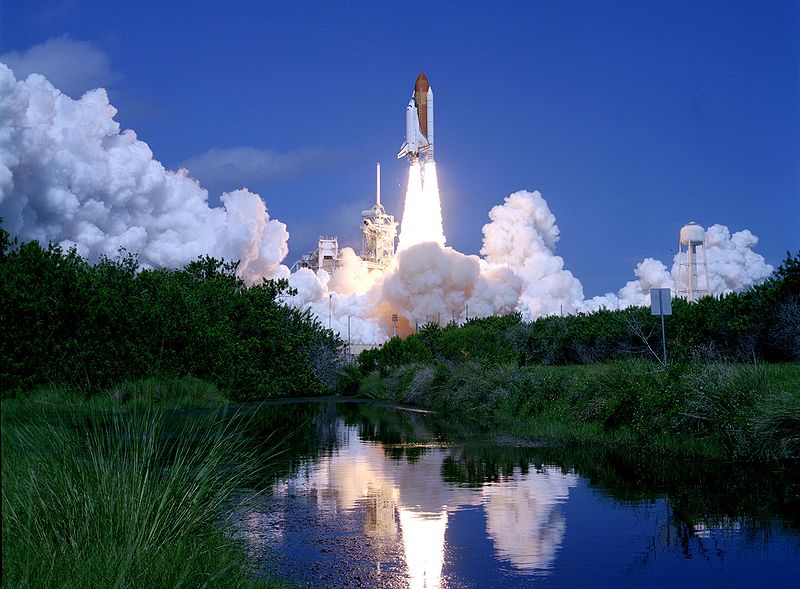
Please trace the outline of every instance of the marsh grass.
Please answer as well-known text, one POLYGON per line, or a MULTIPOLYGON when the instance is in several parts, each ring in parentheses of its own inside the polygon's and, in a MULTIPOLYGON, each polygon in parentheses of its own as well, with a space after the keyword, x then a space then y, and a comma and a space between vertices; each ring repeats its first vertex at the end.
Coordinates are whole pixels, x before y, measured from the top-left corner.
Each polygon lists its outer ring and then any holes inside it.
POLYGON ((601 444, 614 447, 646 448, 661 454, 712 457, 741 460, 792 459, 800 457, 800 364, 741 363, 737 364, 676 364, 665 369, 644 359, 628 359, 605 363, 571 366, 522 366, 506 363, 486 364, 471 360, 455 363, 401 365, 384 377, 376 370, 363 381, 373 390, 380 390, 384 398, 415 403, 438 410, 477 416, 510 432, 532 438, 578 444, 601 444))
POLYGON ((132 412, 93 407, 49 409, 45 393, 38 404, 3 407, 2 442, 2 478, 3 584, 9 587, 265 587, 273 584, 255 578, 246 561, 244 549, 226 531, 233 493, 252 466, 244 441, 237 428, 210 411, 189 420, 172 418, 169 412, 154 406, 132 412))
POLYGON ((382 400, 389 400, 391 397, 386 381, 377 370, 370 373, 363 379, 358 388, 358 394, 369 399, 382 400))

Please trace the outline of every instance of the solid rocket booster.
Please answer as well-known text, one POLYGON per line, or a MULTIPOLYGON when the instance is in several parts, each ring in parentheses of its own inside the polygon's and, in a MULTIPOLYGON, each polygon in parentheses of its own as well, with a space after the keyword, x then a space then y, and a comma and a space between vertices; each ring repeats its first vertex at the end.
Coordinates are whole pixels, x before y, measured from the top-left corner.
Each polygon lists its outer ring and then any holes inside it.
POLYGON ((398 160, 407 155, 411 161, 418 160, 420 153, 426 153, 426 160, 433 161, 434 144, 433 137, 433 91, 424 73, 420 73, 416 80, 414 90, 406 110, 406 126, 405 141, 397 156, 398 160))
POLYGON ((433 95, 433 90, 429 87, 426 95, 427 105, 427 134, 428 144, 427 159, 433 161, 434 157, 434 129, 433 114, 434 110, 433 95))

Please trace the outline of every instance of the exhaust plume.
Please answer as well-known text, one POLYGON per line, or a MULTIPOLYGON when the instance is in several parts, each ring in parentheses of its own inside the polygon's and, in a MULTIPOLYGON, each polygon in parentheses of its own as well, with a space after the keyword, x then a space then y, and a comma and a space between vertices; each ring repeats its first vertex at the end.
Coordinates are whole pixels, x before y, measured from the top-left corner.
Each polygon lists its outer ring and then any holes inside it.
POLYGON ((409 177, 398 245, 398 252, 402 251, 420 243, 433 242, 444 248, 445 240, 442 219, 441 206, 435 162, 429 161, 425 163, 423 177, 420 164, 417 159, 409 166, 409 177))

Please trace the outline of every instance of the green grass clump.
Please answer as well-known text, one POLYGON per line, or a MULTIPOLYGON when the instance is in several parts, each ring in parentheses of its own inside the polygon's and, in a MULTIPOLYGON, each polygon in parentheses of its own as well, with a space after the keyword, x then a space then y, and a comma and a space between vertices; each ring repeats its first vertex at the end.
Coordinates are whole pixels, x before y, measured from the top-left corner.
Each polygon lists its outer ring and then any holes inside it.
POLYGON ((392 400, 386 382, 377 371, 373 371, 362 380, 358 388, 358 394, 366 398, 377 400, 392 400))
POLYGON ((69 386, 42 386, 34 388, 21 399, 7 399, 4 406, 27 412, 34 408, 51 408, 94 411, 98 410, 122 408, 129 410, 140 410, 153 408, 176 409, 210 409, 224 407, 230 404, 230 399, 213 384, 190 376, 180 378, 128 380, 98 392, 89 391, 69 386))
POLYGON ((267 581, 257 580, 247 562, 243 547, 226 532, 226 521, 233 509, 232 495, 248 471, 244 441, 228 422, 209 414, 182 420, 154 407, 140 411, 115 411, 100 409, 75 413, 30 407, 2 413, 2 515, 4 584, 10 587, 271 587, 267 581))
POLYGON ((459 362, 414 363, 402 364, 385 371, 373 370, 361 381, 361 395, 413 403, 440 411, 476 417, 487 424, 525 437, 577 444, 601 444, 612 447, 644 449, 663 454, 746 460, 800 459, 800 364, 711 364, 689 363, 661 366, 644 359, 633 358, 605 363, 565 366, 521 366, 510 363, 483 363, 470 359, 459 362))

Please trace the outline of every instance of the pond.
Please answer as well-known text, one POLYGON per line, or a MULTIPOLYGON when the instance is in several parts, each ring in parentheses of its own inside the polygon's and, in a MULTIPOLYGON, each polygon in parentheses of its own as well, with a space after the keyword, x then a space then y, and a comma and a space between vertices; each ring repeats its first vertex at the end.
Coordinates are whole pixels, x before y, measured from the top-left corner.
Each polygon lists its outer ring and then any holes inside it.
POLYGON ((248 425, 268 448, 279 442, 280 451, 264 458, 272 463, 270 491, 245 501, 236 516, 238 532, 265 573, 277 571, 303 587, 477 588, 504 587, 800 587, 800 477, 795 467, 764 467, 668 460, 532 443, 500 436, 470 421, 446 419, 439 415, 370 403, 328 402, 279 405, 262 409, 248 425))

